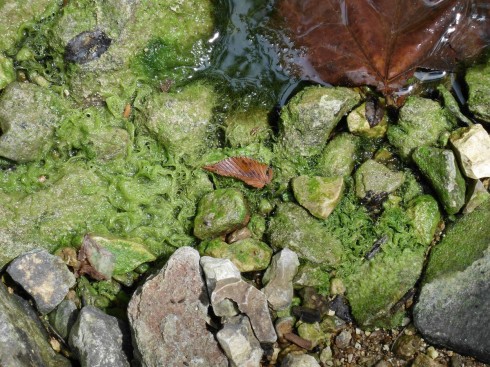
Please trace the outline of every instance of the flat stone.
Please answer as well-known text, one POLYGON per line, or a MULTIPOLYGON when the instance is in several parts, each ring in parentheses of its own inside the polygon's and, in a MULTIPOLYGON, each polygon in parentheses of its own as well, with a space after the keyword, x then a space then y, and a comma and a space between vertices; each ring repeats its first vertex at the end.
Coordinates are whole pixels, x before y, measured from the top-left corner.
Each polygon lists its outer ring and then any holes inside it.
POLYGON ((264 275, 263 282, 266 286, 262 290, 266 296, 271 307, 275 310, 281 310, 290 306, 293 298, 293 279, 297 272, 299 265, 298 255, 294 252, 286 248, 273 256, 271 264, 264 275))
POLYGON ((174 366, 187 364, 194 367, 203 366, 228 366, 227 359, 220 349, 212 333, 207 330, 206 321, 209 301, 203 277, 199 263, 199 254, 196 250, 189 247, 182 247, 175 251, 160 272, 148 280, 134 293, 128 306, 128 313, 135 351, 135 356, 143 366, 174 366))
POLYGON ((55 353, 48 341, 46 332, 36 315, 35 311, 27 302, 23 302, 21 298, 9 293, 4 284, 0 281, 0 366, 5 367, 34 366, 67 367, 71 366, 71 362, 67 359, 59 354, 55 353))
POLYGON ((314 357, 310 355, 306 354, 295 354, 289 353, 283 360, 281 364, 281 367, 320 367, 320 365, 314 357))
POLYGON ((464 175, 469 178, 478 179, 486 177, 490 177, 490 137, 481 124, 475 124, 468 127, 462 128, 455 131, 451 134, 450 141, 459 160, 464 175))
POLYGON ((364 198, 368 192, 372 192, 373 194, 390 193, 394 191, 402 185, 404 181, 404 176, 403 172, 395 172, 391 170, 384 165, 373 160, 368 160, 359 167, 355 173, 356 189, 356 195, 360 198, 364 198))
POLYGON ((48 314, 48 318, 51 325, 61 337, 62 337, 66 340, 68 339, 69 333, 72 327, 75 323, 78 317, 78 311, 77 307, 73 301, 65 299, 59 304, 55 310, 48 314))
POLYGON ((217 339, 230 361, 231 367, 259 367, 263 352, 259 342, 253 332, 249 321, 246 316, 238 316, 227 319, 225 324, 221 330, 217 333, 217 339))
POLYGON ((24 288, 33 298, 39 311, 44 314, 48 313, 54 309, 64 298, 71 287, 75 286, 75 277, 60 258, 50 254, 44 250, 34 250, 18 257, 8 266, 7 271, 12 278, 24 288))
POLYGON ((130 367, 129 361, 123 350, 124 345, 123 336, 123 332, 119 321, 115 317, 108 315, 99 309, 93 306, 86 306, 81 309, 78 318, 70 333, 69 340, 69 344, 79 359, 82 367, 130 367))

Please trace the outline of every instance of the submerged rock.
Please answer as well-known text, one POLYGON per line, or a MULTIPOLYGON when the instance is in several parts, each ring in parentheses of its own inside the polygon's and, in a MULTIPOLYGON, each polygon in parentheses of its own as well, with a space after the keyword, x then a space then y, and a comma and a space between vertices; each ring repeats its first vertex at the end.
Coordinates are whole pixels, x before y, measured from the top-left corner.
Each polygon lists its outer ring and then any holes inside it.
POLYGON ((464 179, 458 167, 453 151, 429 147, 420 147, 415 150, 413 154, 413 158, 415 162, 436 192, 436 193, 444 208, 448 214, 455 214, 462 208, 465 203, 465 194, 466 188, 464 179))
POLYGON ((35 250, 18 257, 8 266, 7 271, 10 276, 23 287, 23 289, 33 297, 36 303, 37 308, 41 313, 45 314, 51 311, 64 299, 70 288, 75 285, 75 277, 60 258, 50 254, 44 250, 35 250))
POLYGON ((375 194, 390 193, 394 191, 402 185, 405 178, 403 172, 394 172, 382 164, 372 160, 368 160, 359 167, 355 173, 356 189, 356 195, 360 198, 364 198, 369 193, 375 194))
POLYGON ((354 168, 354 166, 358 150, 359 138, 351 134, 342 133, 336 136, 330 141, 321 154, 318 160, 316 170, 320 176, 328 177, 349 176, 354 168))
POLYGON ((256 109, 243 112, 236 112, 231 115, 226 117, 225 124, 225 136, 231 147, 244 147, 254 143, 260 143, 268 140, 272 133, 268 120, 269 111, 265 109, 256 109))
POLYGON ((197 251, 189 247, 182 247, 175 251, 166 264, 159 273, 145 282, 133 295, 128 307, 128 314, 136 357, 143 366, 167 366, 188 364, 190 366, 227 366, 228 362, 211 333, 206 328, 207 310, 209 301, 199 262, 199 255, 197 251))
POLYGON ((86 306, 81 309, 77 320, 70 333, 69 343, 80 361, 82 367, 129 367, 130 364, 124 351, 124 339, 120 321, 97 308, 92 306, 86 306))
POLYGON ((6 367, 29 366, 39 366, 68 367, 72 365, 69 360, 59 354, 55 353, 48 341, 46 336, 46 332, 44 328, 37 318, 36 313, 32 307, 17 296, 10 294, 4 284, 0 281, 0 329, 1 333, 0 354, 0 365, 6 367))
POLYGON ((474 124, 467 128, 462 128, 455 131, 451 134, 450 141, 454 148, 455 153, 461 165, 462 173, 467 177, 475 179, 490 177, 490 136, 482 126, 481 124, 474 124))

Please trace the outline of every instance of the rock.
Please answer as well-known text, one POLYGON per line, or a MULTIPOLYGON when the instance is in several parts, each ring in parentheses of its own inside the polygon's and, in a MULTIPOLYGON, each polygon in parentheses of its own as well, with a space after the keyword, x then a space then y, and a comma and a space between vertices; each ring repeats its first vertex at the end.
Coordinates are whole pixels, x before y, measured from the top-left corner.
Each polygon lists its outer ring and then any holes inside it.
POLYGON ((387 116, 383 113, 380 121, 375 125, 371 126, 366 117, 366 103, 363 103, 349 114, 347 117, 347 122, 349 130, 352 134, 363 136, 369 138, 382 138, 386 133, 388 125, 387 116))
POLYGON ((359 147, 359 138, 351 134, 343 133, 334 137, 327 145, 318 159, 316 170, 320 176, 328 177, 349 176, 354 168, 355 160, 359 147))
POLYGON ((78 255, 79 264, 77 264, 77 274, 80 275, 87 274, 94 279, 99 280, 106 280, 111 279, 114 271, 115 257, 111 252, 99 245, 97 241, 93 239, 90 235, 86 235, 83 240, 83 242, 78 255))
POLYGON ((469 127, 461 128, 453 132, 450 137, 450 141, 461 165, 462 173, 467 177, 475 179, 490 177, 490 136, 482 126, 481 124, 474 124, 469 127))
POLYGON ((425 147, 416 148, 413 154, 413 159, 423 174, 428 180, 435 191, 444 208, 448 214, 455 214, 461 209, 465 202, 465 192, 466 188, 464 179, 461 174, 454 155, 451 151, 437 148, 425 147))
POLYGON ((121 128, 111 127, 99 128, 95 133, 90 134, 89 139, 93 150, 97 160, 104 162, 119 158, 125 157, 128 150, 128 147, 131 143, 130 137, 127 131, 121 128))
POLYGON ((402 185, 404 181, 404 176, 403 172, 396 172, 392 171, 384 165, 373 160, 368 160, 359 167, 355 173, 356 189, 356 195, 360 198, 364 198, 368 192, 372 192, 373 194, 390 193, 394 191, 402 185))
POLYGON ((475 180, 468 186, 467 195, 467 199, 466 204, 463 210, 463 215, 471 212, 480 205, 489 199, 490 199, 490 194, 483 184, 480 180, 475 180))
POLYGON ((486 363, 490 363, 490 339, 487 325, 490 321, 490 286, 490 228, 488 224, 490 220, 490 201, 486 201, 471 213, 465 215, 447 229, 445 237, 431 252, 419 298, 414 309, 414 323, 425 339, 431 343, 443 346, 459 353, 472 356, 486 363))
POLYGON ((270 262, 272 255, 272 249, 263 242, 250 238, 248 238, 229 244, 218 239, 204 242, 200 245, 200 250, 203 255, 205 255, 217 258, 230 259, 240 272, 245 272, 258 271, 266 269, 270 262))
POLYGON ((433 360, 428 356, 425 354, 419 354, 412 363, 410 367, 443 367, 443 365, 433 360))
POLYGON ((441 219, 441 214, 440 214, 437 201, 431 195, 421 195, 410 201, 407 208, 406 213, 410 218, 417 238, 421 243, 426 245, 430 244, 434 236, 436 230, 441 219))
POLYGON ((337 295, 342 295, 344 294, 346 290, 345 285, 342 279, 340 278, 332 278, 330 282, 330 294, 334 296, 337 295))
POLYGON ((61 101, 54 93, 49 90, 30 83, 11 83, 5 90, 0 98, 0 128, 3 133, 0 137, 0 156, 19 162, 26 162, 40 159, 52 145, 51 138, 61 118, 61 101))
POLYGON ((340 242, 329 233, 321 223, 309 215, 307 211, 292 203, 283 203, 278 205, 275 214, 270 221, 268 230, 270 238, 270 243, 274 249, 288 248, 296 253, 298 257, 312 262, 317 264, 334 265, 340 261, 340 257, 342 253, 342 246, 340 242))
POLYGON ((253 332, 248 318, 244 316, 237 316, 228 320, 223 327, 217 334, 217 339, 230 361, 230 367, 256 367, 260 366, 260 362, 263 354, 263 351, 253 332))
POLYGON ((273 256, 271 264, 264 275, 262 283, 267 285, 262 290, 266 296, 273 310, 281 310, 290 306, 293 298, 293 286, 292 281, 298 269, 299 263, 298 257, 295 252, 285 248, 275 255, 273 256))
POLYGON ((14 81, 16 76, 14 68, 12 59, 9 58, 0 53, 0 90, 4 89, 7 85, 14 81))
POLYGON ((465 79, 469 89, 468 105, 471 112, 478 118, 490 123, 490 95, 489 91, 490 79, 490 60, 485 64, 477 65, 468 69, 465 75, 465 79))
POLYGON ((300 289, 306 287, 311 287, 328 291, 327 285, 329 284, 330 280, 329 272, 327 270, 323 269, 321 265, 312 263, 307 261, 301 264, 296 275, 293 280, 293 286, 296 290, 298 288, 300 289))
POLYGON ((48 341, 46 332, 36 315, 35 311, 27 302, 23 302, 21 298, 9 293, 4 284, 0 282, 0 331, 1 335, 0 352, 0 365, 6 367, 29 366, 41 366, 68 367, 72 365, 69 360, 59 354, 55 353, 48 341))
MULTIPOLYGON (((273 343, 277 340, 277 336, 275 332, 269 312, 266 296, 260 291, 251 285, 240 279, 241 280, 224 280, 217 282, 215 289, 211 297, 211 304, 220 303, 223 299, 228 299, 235 302, 239 310, 243 313, 247 315, 250 320, 251 325, 257 339, 262 343, 273 343)), ((222 316, 215 311, 216 316, 222 316)))
POLYGON ((443 105, 445 110, 451 115, 466 125, 472 125, 471 120, 463 114, 460 110, 458 103, 452 94, 444 85, 445 84, 440 84, 437 88, 443 99, 443 105))
POLYGON ((284 339, 285 334, 292 333, 294 328, 295 318, 288 316, 287 317, 283 317, 275 319, 275 329, 279 340, 280 339, 284 339))
POLYGON ((292 187, 295 197, 299 204, 305 208, 314 216, 320 219, 326 219, 335 208, 342 196, 344 189, 344 181, 343 177, 333 177, 331 178, 315 176, 298 176, 292 180, 292 187))
POLYGON ((82 367, 103 367, 130 366, 126 355, 123 350, 123 332, 119 321, 114 317, 106 314, 97 308, 92 306, 86 306, 81 309, 78 318, 70 333, 69 342, 70 346, 77 356, 80 361, 82 367))
POLYGON ((268 140, 272 133, 268 120, 269 111, 265 109, 248 109, 250 110, 236 112, 231 115, 226 117, 225 122, 225 136, 231 147, 244 147, 254 143, 260 143, 268 140))
POLYGON ((332 350, 330 346, 326 346, 328 347, 323 348, 320 354, 320 362, 324 365, 328 365, 327 362, 331 362, 333 358, 333 354, 332 350))
POLYGON ((351 333, 347 330, 342 330, 335 338, 335 343, 336 347, 340 349, 344 349, 348 347, 351 341, 352 337, 351 333))
POLYGON ((248 222, 250 218, 246 202, 242 193, 236 189, 229 188, 225 189, 219 189, 207 194, 200 200, 194 222, 194 232, 195 236, 201 239, 212 239, 224 234, 230 233, 237 229, 245 226, 248 222))
POLYGON ((281 364, 281 367, 320 367, 320 365, 313 356, 306 354, 300 354, 300 355, 289 353, 283 360, 281 364))
POLYGON ((289 155, 298 155, 307 157, 318 154, 322 151, 331 132, 346 113, 348 113, 354 106, 360 102, 360 95, 351 89, 338 87, 337 88, 309 87, 294 96, 286 106, 282 109, 279 141, 282 149, 289 155))
POLYGON ((128 314, 136 357, 143 366, 163 366, 182 365, 186 363, 190 366, 227 366, 228 362, 211 333, 207 329, 206 325, 208 301, 207 294, 199 263, 199 255, 197 251, 189 247, 182 247, 175 251, 160 272, 148 280, 134 293, 128 306, 128 314))
POLYGON ((242 228, 237 230, 231 233, 227 236, 226 241, 229 244, 245 239, 252 237, 252 233, 248 227, 244 227, 242 228))
POLYGON ((302 323, 297 327, 298 335, 302 338, 311 342, 311 347, 314 348, 325 341, 330 338, 330 334, 325 334, 321 328, 319 322, 313 323, 302 323))
POLYGON ((400 111, 398 122, 396 125, 390 125, 387 133, 389 142, 398 149, 399 154, 404 158, 409 158, 415 148, 423 146, 435 146, 442 134, 450 130, 451 126, 444 111, 439 104, 435 101, 428 99, 413 96, 408 98, 405 104, 400 111))
POLYGON ((14 280, 22 286, 24 290, 32 296, 36 303, 37 309, 43 314, 49 313, 61 302, 68 292, 70 288, 75 285, 75 277, 60 258, 50 254, 44 250, 34 250, 18 257, 8 266, 7 271, 12 278, 14 280))
POLYGON ((112 40, 104 31, 99 29, 92 31, 85 31, 80 33, 67 42, 65 49, 65 61, 81 64, 84 64, 99 58, 102 54, 106 52, 111 44, 112 40))
MULTIPOLYGON (((199 260, 205 275, 208 294, 210 299, 212 300, 211 296, 215 289, 217 282, 226 280, 233 281, 238 281, 242 279, 239 271, 235 265, 228 259, 220 259, 207 256, 204 256, 199 260)), ((218 303, 211 303, 215 314, 225 317, 229 317, 237 315, 239 312, 235 304, 231 300, 225 299, 218 303)))
POLYGON ((347 300, 343 295, 338 295, 330 302, 329 303, 329 309, 335 312, 335 315, 341 319, 349 323, 354 322, 351 312, 348 301, 347 300))
POLYGON ((49 313, 48 318, 51 325, 56 331, 63 339, 67 340, 71 329, 78 317, 79 312, 74 302, 70 300, 65 299, 59 304, 55 310, 49 313))
POLYGON ((420 337, 416 335, 402 334, 396 341, 393 346, 393 352, 396 356, 405 360, 409 360, 413 358, 418 351, 422 344, 420 337))

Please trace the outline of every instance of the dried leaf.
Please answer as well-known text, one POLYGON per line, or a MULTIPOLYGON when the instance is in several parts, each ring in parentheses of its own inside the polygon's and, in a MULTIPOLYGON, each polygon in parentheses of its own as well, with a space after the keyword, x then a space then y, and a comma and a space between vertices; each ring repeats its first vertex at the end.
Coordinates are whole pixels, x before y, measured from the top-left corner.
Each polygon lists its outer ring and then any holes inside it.
POLYGON ((312 80, 320 79, 331 84, 352 86, 369 85, 376 87, 385 94, 389 94, 403 86, 412 75, 417 67, 444 70, 452 70, 458 62, 479 54, 490 43, 490 8, 487 0, 346 0, 339 1, 329 0, 281 0, 278 4, 280 14, 284 19, 296 47, 304 49, 307 62, 302 58, 296 61, 301 70, 302 77, 312 80))
POLYGON ((223 176, 236 178, 255 188, 262 188, 271 182, 273 175, 272 169, 267 165, 250 158, 244 157, 230 157, 212 165, 208 165, 203 167, 205 169, 223 176))

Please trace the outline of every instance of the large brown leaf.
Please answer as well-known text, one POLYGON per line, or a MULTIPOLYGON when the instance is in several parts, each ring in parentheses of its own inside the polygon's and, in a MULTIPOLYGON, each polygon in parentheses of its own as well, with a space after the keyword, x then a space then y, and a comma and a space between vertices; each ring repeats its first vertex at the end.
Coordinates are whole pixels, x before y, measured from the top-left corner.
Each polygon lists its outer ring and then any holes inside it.
POLYGON ((300 65, 302 76, 307 79, 316 80, 320 79, 331 84, 353 86, 372 85, 385 93, 389 93, 403 86, 418 66, 430 69, 452 70, 459 61, 475 56, 488 46, 490 34, 490 0, 484 0, 279 0, 278 7, 296 47, 304 49, 306 62, 311 64, 313 71, 304 62, 300 65))

